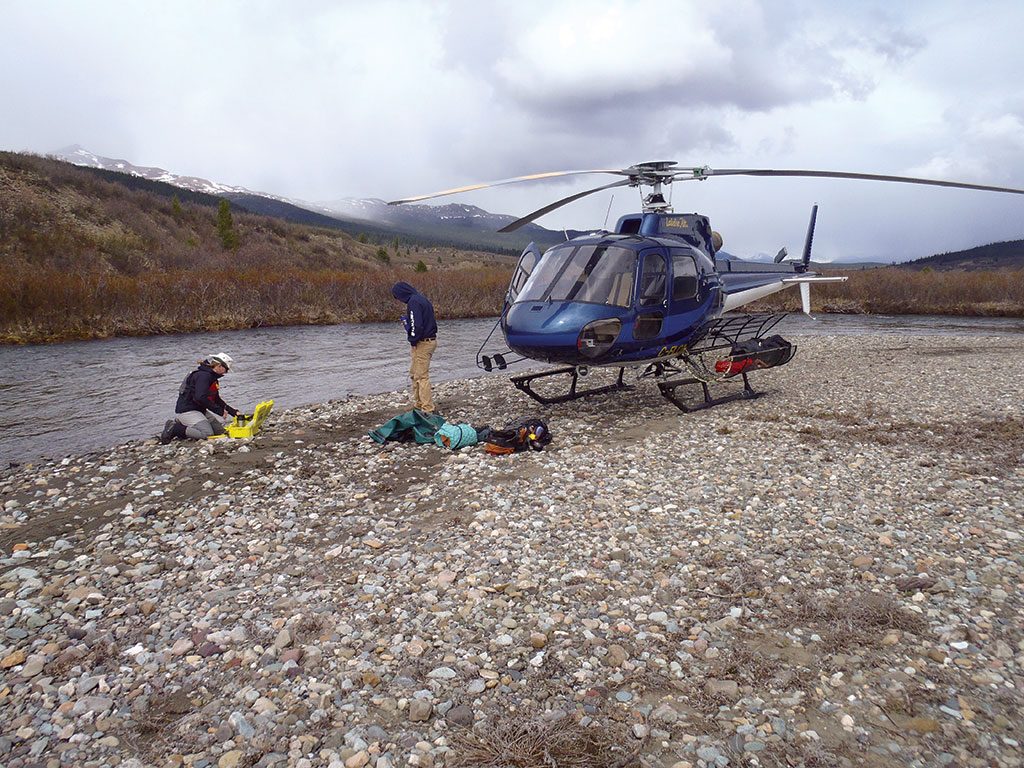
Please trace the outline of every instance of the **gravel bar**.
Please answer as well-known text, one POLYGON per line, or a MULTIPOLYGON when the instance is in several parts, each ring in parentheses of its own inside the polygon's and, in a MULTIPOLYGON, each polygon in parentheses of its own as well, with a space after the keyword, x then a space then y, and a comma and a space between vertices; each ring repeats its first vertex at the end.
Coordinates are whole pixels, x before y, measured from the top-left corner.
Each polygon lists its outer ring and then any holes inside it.
POLYGON ((0 474, 0 764, 7 766, 376 767, 407 766, 1020 766, 1024 703, 1024 468, 1024 336, 805 336, 791 365, 750 376, 764 396, 683 415, 646 382, 622 393, 539 407, 498 376, 439 384, 434 394, 450 421, 497 425, 533 413, 547 420, 555 439, 546 451, 491 457, 478 446, 454 453, 435 446, 372 443, 365 432, 409 407, 405 391, 355 398, 275 414, 255 440, 160 444, 149 438, 96 453, 9 467, 0 474))

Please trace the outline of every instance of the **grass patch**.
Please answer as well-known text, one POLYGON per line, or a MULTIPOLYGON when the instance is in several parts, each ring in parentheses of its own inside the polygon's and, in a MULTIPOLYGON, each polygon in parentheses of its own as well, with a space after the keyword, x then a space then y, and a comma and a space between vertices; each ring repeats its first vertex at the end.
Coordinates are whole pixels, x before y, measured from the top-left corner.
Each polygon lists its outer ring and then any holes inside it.
POLYGON ((891 596, 869 592, 836 597, 828 597, 806 593, 795 595, 793 615, 798 625, 810 625, 817 629, 827 648, 833 652, 856 646, 871 646, 879 642, 884 631, 897 630, 920 634, 927 625, 922 617, 904 609, 891 596))
POLYGON ((99 642, 81 656, 76 656, 72 653, 66 652, 46 666, 46 673, 52 677, 60 678, 71 669, 78 667, 90 671, 103 672, 104 665, 109 662, 116 664, 119 651, 116 645, 99 642))
POLYGON ((639 756, 644 743, 630 737, 622 726, 593 725, 587 728, 568 718, 555 721, 522 718, 512 716, 476 730, 466 730, 455 733, 452 740, 452 767, 457 768, 633 768, 640 765, 639 756), (629 750, 625 745, 635 741, 639 745, 629 750))

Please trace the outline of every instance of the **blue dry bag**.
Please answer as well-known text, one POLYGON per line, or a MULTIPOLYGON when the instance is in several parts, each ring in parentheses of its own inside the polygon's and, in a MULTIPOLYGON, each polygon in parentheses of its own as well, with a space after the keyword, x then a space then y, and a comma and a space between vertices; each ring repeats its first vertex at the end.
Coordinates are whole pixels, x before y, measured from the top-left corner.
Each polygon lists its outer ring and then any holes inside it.
POLYGON ((455 450, 478 443, 478 436, 476 431, 470 424, 453 424, 445 422, 435 433, 434 442, 439 446, 455 450))

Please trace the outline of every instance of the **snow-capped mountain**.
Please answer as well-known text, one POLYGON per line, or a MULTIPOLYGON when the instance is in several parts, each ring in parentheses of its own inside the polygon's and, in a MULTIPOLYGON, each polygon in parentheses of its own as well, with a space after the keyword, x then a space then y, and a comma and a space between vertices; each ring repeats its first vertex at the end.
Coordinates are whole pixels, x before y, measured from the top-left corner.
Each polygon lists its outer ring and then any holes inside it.
POLYGON ((188 190, 210 194, 241 193, 258 194, 244 188, 223 184, 198 177, 178 175, 164 169, 155 167, 138 166, 126 160, 99 156, 77 144, 62 148, 50 154, 52 157, 78 165, 125 173, 155 181, 165 182, 188 190))

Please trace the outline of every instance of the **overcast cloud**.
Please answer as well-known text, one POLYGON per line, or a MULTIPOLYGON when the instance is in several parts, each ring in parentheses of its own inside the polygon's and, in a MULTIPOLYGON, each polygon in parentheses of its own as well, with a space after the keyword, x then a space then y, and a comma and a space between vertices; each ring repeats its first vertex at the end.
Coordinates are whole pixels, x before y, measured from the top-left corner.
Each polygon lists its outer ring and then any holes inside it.
MULTIPOLYGON (((721 2, 642 1, 384 2, 74 2, 0 0, 5 32, 0 54, 0 149, 46 153, 75 142, 98 154, 306 200, 372 196, 390 199, 545 170, 615 167, 661 158, 710 167, 812 168, 935 177, 1024 188, 1024 45, 1024 3, 1005 2, 847 2, 833 7, 798 0, 721 2)), ((1024 236, 1024 197, 854 181, 723 178, 673 187, 675 209, 708 213, 734 253, 799 249, 811 203, 821 203, 815 254, 822 258, 907 258, 1024 236)), ((450 199, 519 216, 564 195, 614 180, 588 176, 572 181, 487 190, 450 199)), ((547 227, 588 228, 637 208, 637 193, 619 189, 574 203, 538 221, 547 227)))

